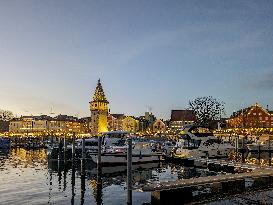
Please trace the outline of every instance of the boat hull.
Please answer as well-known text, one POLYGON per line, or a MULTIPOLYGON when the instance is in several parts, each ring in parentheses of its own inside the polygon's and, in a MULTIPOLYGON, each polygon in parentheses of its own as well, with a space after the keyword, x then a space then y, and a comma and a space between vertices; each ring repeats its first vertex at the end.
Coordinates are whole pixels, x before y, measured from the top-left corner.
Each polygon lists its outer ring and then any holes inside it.
MULTIPOLYGON (((125 153, 102 153, 101 158, 101 163, 104 164, 126 164, 127 162, 127 154, 125 153)), ((159 154, 141 155, 138 154, 138 155, 133 154, 132 157, 132 163, 136 164, 137 163, 145 163, 162 161, 164 160, 163 155, 159 154)), ((90 155, 93 162, 97 163, 97 154, 92 154, 94 155, 90 155)))

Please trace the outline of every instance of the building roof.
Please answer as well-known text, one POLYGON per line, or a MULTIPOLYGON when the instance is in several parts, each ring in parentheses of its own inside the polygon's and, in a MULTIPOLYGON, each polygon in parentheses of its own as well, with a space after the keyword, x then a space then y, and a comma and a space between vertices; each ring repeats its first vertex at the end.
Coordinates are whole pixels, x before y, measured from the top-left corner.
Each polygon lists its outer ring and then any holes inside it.
POLYGON ((94 96, 93 97, 92 102, 103 102, 108 103, 108 102, 105 95, 101 84, 100 79, 99 79, 96 87, 94 96))
POLYGON ((124 116, 124 114, 111 114, 114 118, 119 119, 123 118, 124 116))
POLYGON ((260 105, 257 103, 253 105, 243 109, 233 112, 231 116, 229 117, 231 118, 235 118, 240 116, 244 114, 247 114, 251 109, 258 108, 262 109, 264 112, 271 114, 273 114, 273 111, 268 111, 270 110, 265 109, 260 105))
POLYGON ((171 121, 195 121, 196 119, 196 115, 195 115, 193 110, 172 110, 171 113, 171 121))

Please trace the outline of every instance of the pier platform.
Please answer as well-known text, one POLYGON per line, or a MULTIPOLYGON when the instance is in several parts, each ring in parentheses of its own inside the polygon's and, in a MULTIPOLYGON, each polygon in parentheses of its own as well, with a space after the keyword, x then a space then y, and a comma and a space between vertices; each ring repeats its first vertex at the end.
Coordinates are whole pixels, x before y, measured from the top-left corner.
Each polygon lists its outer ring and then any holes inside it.
MULTIPOLYGON (((237 169, 244 169, 244 172, 240 173, 227 173, 215 176, 211 176, 179 180, 175 181, 156 183, 149 184, 141 188, 141 191, 146 192, 151 192, 151 200, 152 204, 166 204, 170 205, 175 204, 185 204, 189 203, 206 201, 221 198, 226 196, 236 194, 240 194, 249 191, 265 189, 273 187, 273 168, 269 167, 242 163, 236 162, 231 162, 223 160, 219 160, 199 159, 199 162, 203 162, 215 167, 218 165, 222 167, 225 166, 229 166, 233 167, 237 169)), ((198 163, 198 158, 194 160, 198 163)))

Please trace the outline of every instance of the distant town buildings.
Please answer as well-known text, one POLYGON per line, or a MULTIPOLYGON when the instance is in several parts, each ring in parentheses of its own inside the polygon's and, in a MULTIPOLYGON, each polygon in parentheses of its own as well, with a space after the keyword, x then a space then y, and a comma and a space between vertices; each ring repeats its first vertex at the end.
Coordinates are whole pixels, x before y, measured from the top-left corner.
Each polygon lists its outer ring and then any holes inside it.
POLYGON ((9 126, 9 132, 14 133, 37 133, 44 134, 52 132, 67 133, 88 133, 89 129, 86 122, 77 119, 76 117, 64 115, 59 115, 55 117, 54 118, 49 116, 43 115, 39 116, 23 116, 19 118, 16 118, 10 121, 9 126))
POLYGON ((273 128, 273 111, 269 111, 269 110, 264 108, 260 105, 257 102, 256 104, 233 113, 230 118, 230 119, 227 120, 227 124, 228 128, 273 128))
MULTIPOLYGON (((61 134, 70 133, 79 133, 83 134, 88 133, 94 136, 107 131, 126 131, 142 135, 161 134, 174 134, 185 125, 194 124, 197 119, 193 110, 171 110, 171 116, 170 120, 165 121, 161 119, 157 119, 151 112, 147 112, 142 116, 129 116, 125 114, 114 114, 109 112, 109 104, 104 93, 100 80, 98 80, 94 95, 89 103, 90 107, 91 116, 79 119, 77 117, 65 115, 59 115, 55 117, 51 117, 46 115, 34 116, 22 116, 9 121, 0 121, 0 132, 7 132, 20 134, 27 133, 49 134, 53 132, 61 134)), ((233 113, 230 118, 223 121, 224 118, 216 122, 218 126, 216 129, 220 130, 220 128, 273 128, 273 111, 264 108, 257 103, 256 104, 233 113)))

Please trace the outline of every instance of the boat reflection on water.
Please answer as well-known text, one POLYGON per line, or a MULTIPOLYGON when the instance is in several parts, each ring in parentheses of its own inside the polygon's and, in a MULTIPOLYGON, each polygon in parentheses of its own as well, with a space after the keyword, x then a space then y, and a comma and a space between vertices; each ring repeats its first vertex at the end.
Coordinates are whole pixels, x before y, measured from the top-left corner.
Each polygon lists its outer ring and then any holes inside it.
MULTIPOLYGON (((126 190, 126 179, 127 167, 123 165, 117 166, 102 166, 98 167, 90 160, 68 160, 70 161, 48 159, 48 169, 50 173, 57 173, 58 177, 58 181, 59 189, 65 191, 67 184, 67 173, 70 173, 71 185, 71 204, 74 204, 75 188, 75 179, 80 177, 80 204, 84 204, 85 199, 86 185, 90 187, 93 192, 92 194, 97 204, 103 204, 103 189, 110 187, 114 185, 121 186, 126 190), (63 190, 61 187, 63 183, 63 190)), ((148 163, 146 164, 137 164, 133 165, 132 169, 133 169, 132 177, 134 189, 138 189, 142 185, 147 184, 152 177, 153 169, 160 168, 162 164, 158 163, 148 163)), ((49 179, 52 180, 52 177, 49 179)), ((52 185, 52 182, 49 183, 52 185)))

